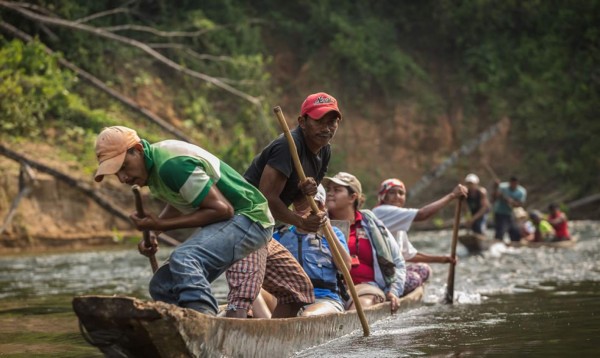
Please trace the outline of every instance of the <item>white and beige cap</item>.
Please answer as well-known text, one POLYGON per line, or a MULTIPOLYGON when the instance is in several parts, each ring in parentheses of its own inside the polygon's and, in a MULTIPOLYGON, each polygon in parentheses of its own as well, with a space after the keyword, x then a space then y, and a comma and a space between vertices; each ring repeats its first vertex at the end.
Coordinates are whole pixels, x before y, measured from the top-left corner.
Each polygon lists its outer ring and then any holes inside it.
POLYGON ((479 184, 480 181, 478 176, 472 173, 471 173, 466 176, 464 181, 467 183, 479 184))

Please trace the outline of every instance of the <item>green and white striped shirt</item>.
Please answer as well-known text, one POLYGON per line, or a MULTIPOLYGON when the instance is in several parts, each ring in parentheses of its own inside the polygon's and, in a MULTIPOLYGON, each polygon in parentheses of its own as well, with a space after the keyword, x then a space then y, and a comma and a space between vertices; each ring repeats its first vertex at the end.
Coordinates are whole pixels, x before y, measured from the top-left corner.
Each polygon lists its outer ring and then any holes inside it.
POLYGON ((269 210, 267 201, 260 191, 248 182, 231 167, 209 152, 197 146, 179 140, 167 140, 151 144, 145 140, 141 140, 144 147, 145 162, 149 177, 147 183, 152 194, 159 199, 165 201, 185 214, 196 211, 208 193, 211 186, 215 185, 233 207, 236 214, 244 215, 253 221, 258 222, 265 228, 274 225, 274 220, 269 210))

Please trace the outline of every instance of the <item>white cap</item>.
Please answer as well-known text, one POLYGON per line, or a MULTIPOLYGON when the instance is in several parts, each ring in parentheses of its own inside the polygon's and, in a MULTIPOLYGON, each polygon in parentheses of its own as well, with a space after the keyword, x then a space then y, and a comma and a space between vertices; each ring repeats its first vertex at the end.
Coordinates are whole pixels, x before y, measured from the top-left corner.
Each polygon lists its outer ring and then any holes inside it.
POLYGON ((319 184, 317 188, 317 193, 314 198, 315 201, 324 205, 326 201, 326 192, 323 186, 324 185, 319 184))
POLYGON ((480 181, 478 176, 472 173, 471 173, 467 175, 465 179, 465 183, 468 183, 479 184, 479 180, 480 181))

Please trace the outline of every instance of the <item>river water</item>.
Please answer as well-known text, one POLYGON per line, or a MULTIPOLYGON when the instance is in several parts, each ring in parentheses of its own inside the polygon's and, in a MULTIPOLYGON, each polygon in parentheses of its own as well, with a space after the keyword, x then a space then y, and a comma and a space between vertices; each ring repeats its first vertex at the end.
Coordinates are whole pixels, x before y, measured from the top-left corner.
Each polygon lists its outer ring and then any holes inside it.
MULTIPOLYGON (((320 346, 296 353, 296 357, 400 357, 423 356, 489 356, 596 357, 600 355, 600 222, 581 221, 572 223, 572 231, 579 236, 579 243, 572 249, 528 248, 508 248, 498 244, 480 256, 469 256, 463 247, 458 247, 459 262, 456 269, 454 305, 442 305, 448 266, 433 264, 434 273, 426 289, 424 305, 377 323, 371 327, 371 336, 363 337, 359 331, 320 346)), ((0 357, 100 357, 100 353, 84 341, 79 332, 76 318, 71 308, 72 296, 86 294, 116 294, 147 298, 147 283, 152 275, 148 260, 138 254, 134 247, 117 249, 32 256, 0 256, 0 357)), ((449 253, 451 231, 410 232, 410 239, 419 251, 430 254, 449 253)), ((221 278, 213 284, 215 294, 222 303, 227 293, 226 282, 221 278)), ((158 253, 159 261, 168 255, 168 249, 158 253)))

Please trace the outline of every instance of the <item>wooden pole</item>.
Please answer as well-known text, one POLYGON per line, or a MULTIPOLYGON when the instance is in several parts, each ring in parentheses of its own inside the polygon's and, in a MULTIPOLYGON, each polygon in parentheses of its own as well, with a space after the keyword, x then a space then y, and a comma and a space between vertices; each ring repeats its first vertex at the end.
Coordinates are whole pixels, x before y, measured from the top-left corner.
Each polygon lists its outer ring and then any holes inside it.
POLYGON ((498 181, 499 179, 496 173, 493 169, 488 163, 485 163, 483 164, 485 168, 488 172, 494 181, 498 181))
MULTIPOLYGON (((142 218, 146 217, 143 207, 140 192, 140 188, 137 184, 132 186, 132 190, 134 194, 135 198, 135 203, 138 217, 142 218)), ((149 258, 151 266, 153 273, 157 272, 158 267, 158 263, 153 253, 149 258)), ((144 243, 146 247, 151 247, 151 244, 148 230, 143 230, 143 237, 144 243)))
MULTIPOLYGON (((360 301, 352 280, 348 269, 335 244, 335 235, 329 224, 325 226, 324 233, 333 256, 334 262, 341 271, 350 291, 363 329, 363 333, 365 337, 370 335, 369 326, 360 301)), ((290 150, 295 168, 301 181, 307 180, 297 152, 297 149, 282 111, 280 107, 276 106, 273 110, 286 137, 290 150)), ((317 213, 320 211, 317 206, 312 196, 306 196, 313 212, 317 213)))
MULTIPOLYGON (((458 231, 460 223, 460 218, 461 208, 463 197, 459 198, 456 206, 454 222, 451 249, 451 256, 454 261, 456 258, 456 250, 458 238, 458 231)), ((453 304, 454 298, 454 289, 455 267, 455 263, 450 263, 448 276, 446 296, 444 302, 447 304, 453 304)))

